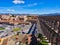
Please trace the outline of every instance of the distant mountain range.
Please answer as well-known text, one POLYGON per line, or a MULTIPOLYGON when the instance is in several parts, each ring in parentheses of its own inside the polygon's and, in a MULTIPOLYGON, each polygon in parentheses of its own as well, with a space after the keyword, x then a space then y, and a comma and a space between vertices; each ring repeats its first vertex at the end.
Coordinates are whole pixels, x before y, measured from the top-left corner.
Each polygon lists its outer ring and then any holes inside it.
MULTIPOLYGON (((10 14, 13 15, 23 15, 34 16, 35 15, 36 16, 40 14, 10 14)), ((9 13, 0 13, 0 15, 9 15, 9 13)))
POLYGON ((42 16, 60 16, 60 13, 52 13, 50 14, 42 14, 42 16))
MULTIPOLYGON (((31 15, 42 16, 60 16, 60 13, 51 13, 49 14, 10 14, 13 15, 26 15, 31 16, 29 15, 33 16, 31 15)), ((6 14, 4 15, 10 15, 7 13, 0 13, 0 15, 6 14)))

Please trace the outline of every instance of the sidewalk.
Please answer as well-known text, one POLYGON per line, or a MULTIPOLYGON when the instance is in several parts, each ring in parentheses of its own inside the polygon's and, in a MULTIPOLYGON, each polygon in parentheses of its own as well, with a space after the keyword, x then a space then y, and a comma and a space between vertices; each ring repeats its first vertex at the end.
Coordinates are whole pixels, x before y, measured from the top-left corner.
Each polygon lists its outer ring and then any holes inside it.
MULTIPOLYGON (((38 32, 39 33, 41 34, 44 35, 43 31, 42 31, 39 19, 38 20, 37 24, 38 32)), ((51 45, 51 43, 49 43, 49 41, 46 36, 44 36, 46 40, 48 43, 48 45, 51 45)))

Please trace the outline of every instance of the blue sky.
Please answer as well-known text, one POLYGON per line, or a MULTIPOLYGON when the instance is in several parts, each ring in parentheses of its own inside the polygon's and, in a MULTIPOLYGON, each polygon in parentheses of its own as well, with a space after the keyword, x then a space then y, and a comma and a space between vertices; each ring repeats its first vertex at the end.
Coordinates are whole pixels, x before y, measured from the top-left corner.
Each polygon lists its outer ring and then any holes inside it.
POLYGON ((42 14, 55 13, 60 13, 60 0, 0 0, 0 13, 12 13, 19 14, 17 13, 22 14, 42 14))

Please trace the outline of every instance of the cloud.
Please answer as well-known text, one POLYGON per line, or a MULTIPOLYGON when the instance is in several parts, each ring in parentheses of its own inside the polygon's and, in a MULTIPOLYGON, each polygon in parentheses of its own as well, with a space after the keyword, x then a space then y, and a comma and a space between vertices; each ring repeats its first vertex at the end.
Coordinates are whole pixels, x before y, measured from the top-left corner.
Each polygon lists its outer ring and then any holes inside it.
POLYGON ((11 9, 7 9, 8 12, 14 12, 16 10, 11 9))
POLYGON ((39 3, 40 5, 45 4, 44 2, 41 2, 39 3))
POLYGON ((2 9, 1 8, 0 13, 14 13, 16 11, 13 9, 2 9))
POLYGON ((33 6, 39 5, 36 3, 32 3, 34 4, 28 4, 28 7, 33 6))
POLYGON ((32 5, 37 5, 37 3, 33 3, 32 5))
POLYGON ((23 4, 26 3, 22 0, 14 0, 13 3, 16 4, 23 4))

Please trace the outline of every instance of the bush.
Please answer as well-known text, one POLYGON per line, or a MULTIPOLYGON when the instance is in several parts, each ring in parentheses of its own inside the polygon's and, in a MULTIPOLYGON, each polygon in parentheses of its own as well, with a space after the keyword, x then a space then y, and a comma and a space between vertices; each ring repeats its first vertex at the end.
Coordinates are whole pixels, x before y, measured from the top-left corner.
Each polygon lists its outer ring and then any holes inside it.
POLYGON ((17 31, 21 30, 21 28, 14 28, 13 31, 17 31))
POLYGON ((39 42, 38 41, 38 45, 48 45, 48 41, 47 43, 46 39, 44 39, 42 34, 38 34, 38 38, 39 38, 43 41, 39 42))
POLYGON ((48 45, 48 43, 44 42, 39 42, 38 45, 48 45))
POLYGON ((42 45, 42 43, 38 42, 38 45, 42 45))
POLYGON ((42 45, 47 45, 49 44, 45 42, 41 42, 42 45))
POLYGON ((4 30, 6 28, 1 28, 0 26, 0 30, 4 30))
POLYGON ((42 39, 43 38, 42 34, 38 34, 38 38, 42 39))

